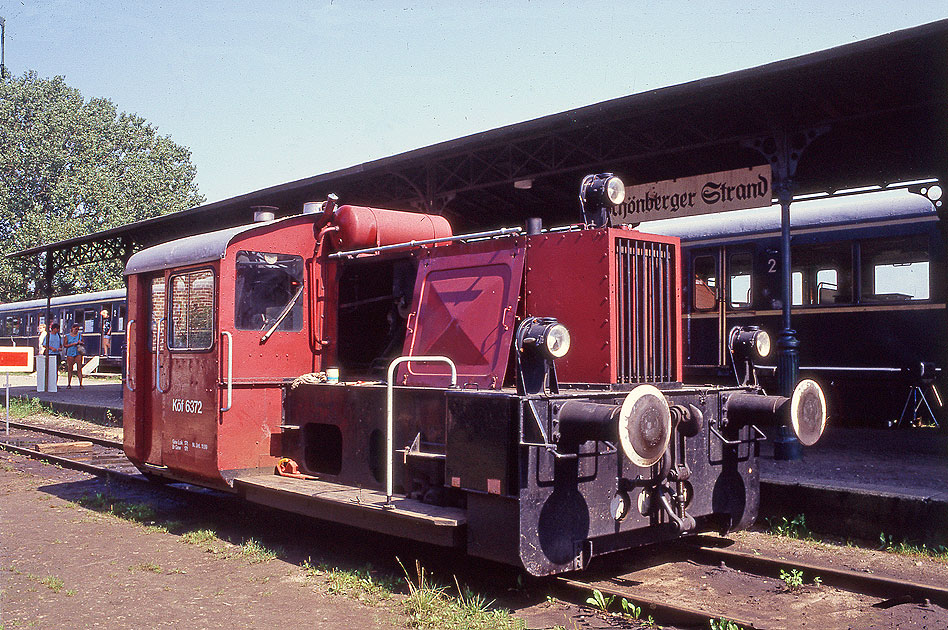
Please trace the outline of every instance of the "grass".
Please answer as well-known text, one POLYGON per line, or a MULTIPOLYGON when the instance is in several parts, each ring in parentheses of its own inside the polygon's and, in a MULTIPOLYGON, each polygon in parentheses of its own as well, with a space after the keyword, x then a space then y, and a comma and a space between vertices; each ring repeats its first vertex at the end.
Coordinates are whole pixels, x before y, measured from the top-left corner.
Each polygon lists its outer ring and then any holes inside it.
POLYGON ((891 553, 915 557, 923 557, 930 558, 942 561, 948 561, 948 547, 943 545, 931 546, 924 544, 915 544, 904 540, 896 542, 892 535, 887 535, 883 532, 879 536, 881 550, 891 553))
MULTIPOLYGON (((899 541, 892 535, 882 532, 879 536, 879 545, 876 549, 899 555, 931 559, 942 562, 948 562, 948 545, 930 545, 903 540, 899 541)), ((829 539, 825 539, 816 535, 807 525, 804 515, 799 514, 792 518, 784 517, 767 519, 768 527, 767 532, 772 535, 796 539, 803 541, 830 544, 842 544, 829 539)), ((865 547, 868 540, 860 544, 848 539, 844 544, 848 547, 865 547)))
POLYGON ((710 630, 744 630, 743 627, 723 617, 716 619, 710 619, 709 624, 710 630))
POLYGON ((160 574, 164 572, 162 568, 158 564, 154 563, 140 563, 140 564, 129 567, 129 571, 133 571, 138 570, 146 572, 150 572, 160 574))
POLYGON ((201 529, 199 530, 193 530, 182 534, 182 541, 188 544, 199 545, 209 545, 214 543, 218 539, 215 531, 208 529, 201 529))
POLYGON ((372 567, 368 565, 362 569, 346 570, 322 564, 314 566, 308 558, 303 564, 303 569, 306 576, 310 578, 321 577, 326 580, 328 593, 339 594, 370 604, 375 605, 392 598, 401 581, 373 573, 372 567))
POLYGON ((434 583, 419 562, 415 562, 415 577, 414 581, 399 560, 405 574, 408 591, 402 605, 402 610, 406 614, 408 628, 470 629, 479 630, 499 630, 522 629, 524 625, 523 621, 512 617, 507 610, 491 608, 493 601, 487 603, 482 596, 474 594, 455 580, 458 593, 456 597, 449 594, 449 587, 434 583))
POLYGON ((251 538, 239 546, 239 555, 253 564, 268 562, 276 558, 283 553, 283 549, 268 549, 255 539, 251 538))
POLYGON ((110 514, 119 518, 143 524, 154 525, 156 513, 152 507, 143 503, 132 503, 117 499, 102 493, 97 493, 93 496, 83 496, 78 499, 78 503, 82 506, 95 511, 110 514))
POLYGON ((53 413, 51 409, 43 405, 38 399, 32 398, 15 398, 11 397, 10 402, 10 417, 14 419, 22 419, 37 413, 53 413))

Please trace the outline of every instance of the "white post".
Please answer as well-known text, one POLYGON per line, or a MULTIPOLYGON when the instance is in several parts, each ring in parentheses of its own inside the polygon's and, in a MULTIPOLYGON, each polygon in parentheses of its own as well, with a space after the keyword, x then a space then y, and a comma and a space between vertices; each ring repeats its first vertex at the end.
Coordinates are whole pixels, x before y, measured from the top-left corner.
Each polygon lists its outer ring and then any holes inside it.
POLYGON ((10 403, 9 392, 9 371, 6 374, 6 434, 9 435, 10 411, 9 407, 10 403))

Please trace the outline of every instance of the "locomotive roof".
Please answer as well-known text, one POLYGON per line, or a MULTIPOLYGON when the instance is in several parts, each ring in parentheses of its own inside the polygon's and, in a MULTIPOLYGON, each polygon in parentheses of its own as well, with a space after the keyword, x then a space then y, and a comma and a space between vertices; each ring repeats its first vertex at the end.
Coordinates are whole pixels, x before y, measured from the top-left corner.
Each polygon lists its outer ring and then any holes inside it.
MULTIPOLYGON (((891 190, 850 196, 792 202, 790 208, 791 230, 852 227, 869 227, 879 223, 917 219, 937 220, 937 213, 932 203, 921 195, 902 190, 891 190)), ((780 206, 775 204, 769 207, 666 219, 641 223, 637 228, 644 232, 679 237, 684 243, 719 239, 732 241, 755 238, 772 233, 779 234, 781 229, 780 206)))
POLYGON ((247 231, 300 216, 296 215, 275 221, 259 222, 186 237, 154 246, 136 253, 129 258, 124 274, 131 275, 222 259, 230 242, 237 236, 247 231))
MULTIPOLYGON (((51 298, 50 303, 51 307, 67 305, 75 305, 125 299, 126 289, 117 289, 61 296, 51 298)), ((24 301, 0 304, 0 313, 46 307, 47 302, 45 298, 24 301)))

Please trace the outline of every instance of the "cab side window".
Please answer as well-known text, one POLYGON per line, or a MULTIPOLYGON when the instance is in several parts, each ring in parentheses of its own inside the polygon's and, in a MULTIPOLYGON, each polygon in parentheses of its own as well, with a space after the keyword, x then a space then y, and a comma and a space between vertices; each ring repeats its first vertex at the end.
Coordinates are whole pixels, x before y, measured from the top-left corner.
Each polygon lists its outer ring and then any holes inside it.
POLYGON ((173 350, 209 350, 213 344, 214 276, 212 270, 200 270, 171 276, 171 308, 168 339, 168 347, 173 350))
POLYGON ((301 256, 251 251, 238 251, 236 258, 235 325, 238 330, 268 330, 279 321, 276 331, 301 331, 303 326, 303 301, 302 296, 304 273, 304 264, 301 256))

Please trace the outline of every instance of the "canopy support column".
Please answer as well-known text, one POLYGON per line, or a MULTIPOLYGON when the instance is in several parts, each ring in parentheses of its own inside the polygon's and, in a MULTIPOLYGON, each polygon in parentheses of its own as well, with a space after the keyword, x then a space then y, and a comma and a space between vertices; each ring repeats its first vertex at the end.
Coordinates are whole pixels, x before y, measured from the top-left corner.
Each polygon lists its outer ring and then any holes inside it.
MULTIPOLYGON (((795 132, 777 130, 771 137, 757 139, 750 145, 767 158, 772 170, 772 186, 781 207, 781 276, 782 328, 777 337, 777 372, 779 395, 790 397, 799 379, 799 342, 791 322, 792 289, 791 236, 790 207, 796 185, 795 181, 796 169, 803 152, 813 140, 826 132, 828 127, 795 132)), ((789 426, 780 425, 775 442, 775 459, 796 460, 802 458, 802 448, 789 426)))

